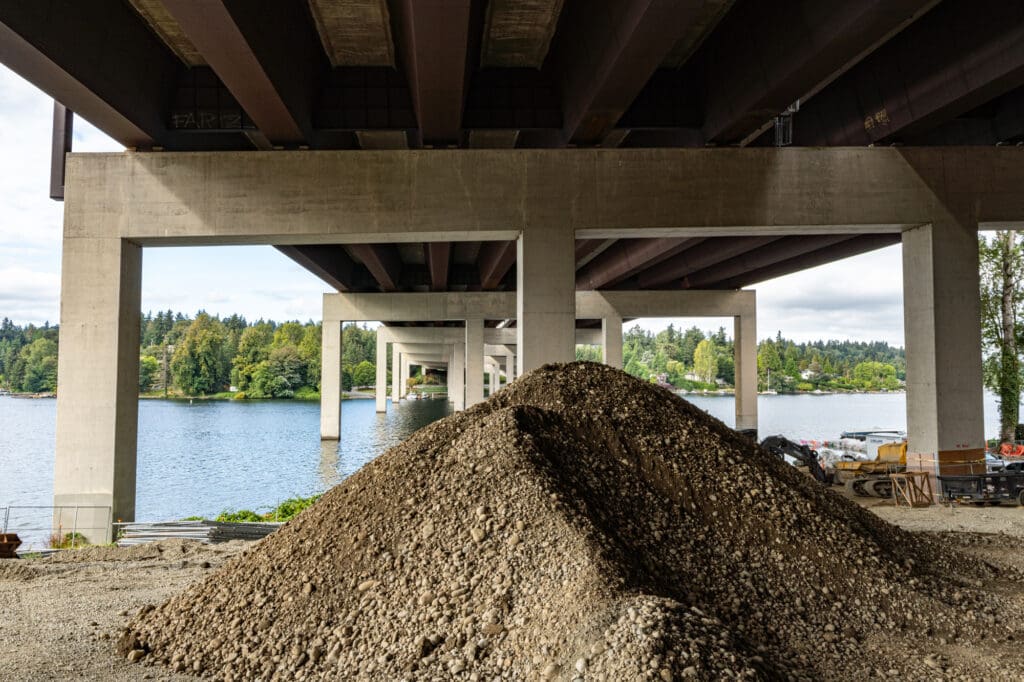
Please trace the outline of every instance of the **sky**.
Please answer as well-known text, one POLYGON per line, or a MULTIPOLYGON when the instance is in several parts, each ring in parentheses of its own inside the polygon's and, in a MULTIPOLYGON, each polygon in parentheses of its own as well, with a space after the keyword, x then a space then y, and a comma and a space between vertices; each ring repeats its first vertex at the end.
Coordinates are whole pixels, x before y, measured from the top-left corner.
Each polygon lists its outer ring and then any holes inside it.
MULTIPOLYGON (((0 64, 0 318, 7 317, 19 324, 59 321, 60 258, 63 204, 49 199, 49 162, 53 100, 0 64)), ((248 319, 319 320, 322 294, 330 289, 326 284, 270 247, 169 247, 144 249, 142 311, 172 310, 191 314, 201 309, 215 315, 241 314, 248 319)), ((755 285, 758 302, 758 338, 774 337, 777 332, 797 341, 824 339, 879 340, 903 346, 901 250, 898 245, 755 285)), ((73 149, 77 152, 121 151, 122 147, 79 117, 75 117, 73 149)), ((636 321, 655 333, 672 323, 679 327, 697 326, 711 331, 723 325, 732 334, 730 318, 661 318, 636 321)))

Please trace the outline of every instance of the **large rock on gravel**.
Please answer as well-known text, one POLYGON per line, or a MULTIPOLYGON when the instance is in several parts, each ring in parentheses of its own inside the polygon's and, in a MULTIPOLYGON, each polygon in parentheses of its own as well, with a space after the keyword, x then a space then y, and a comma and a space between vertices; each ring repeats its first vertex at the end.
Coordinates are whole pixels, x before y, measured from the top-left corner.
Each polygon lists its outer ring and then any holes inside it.
POLYGON ((997 632, 982 594, 965 597, 992 569, 965 560, 953 550, 901 531, 832 493, 676 396, 603 365, 576 363, 542 368, 522 378, 485 403, 424 428, 324 495, 311 509, 188 591, 137 616, 122 637, 121 651, 144 650, 146 665, 155 662, 221 679, 605 679, 859 679, 876 674, 932 678, 943 659, 919 660, 904 651, 925 637, 969 637, 973 628, 997 632))

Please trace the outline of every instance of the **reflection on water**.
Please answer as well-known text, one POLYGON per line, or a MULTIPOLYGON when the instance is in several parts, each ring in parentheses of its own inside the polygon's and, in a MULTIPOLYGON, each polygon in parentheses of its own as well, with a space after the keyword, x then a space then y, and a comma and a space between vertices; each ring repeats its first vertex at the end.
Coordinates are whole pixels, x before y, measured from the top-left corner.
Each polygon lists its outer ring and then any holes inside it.
MULTIPOLYGON (((140 401, 137 498, 137 520, 162 520, 194 515, 213 516, 226 509, 267 510, 286 498, 324 491, 358 470, 362 465, 419 428, 449 413, 445 400, 405 401, 385 415, 375 413, 374 400, 354 400, 343 402, 341 442, 319 441, 319 406, 315 403, 280 401, 257 402, 144 400, 140 401)), ((0 505, 50 505, 52 501, 55 400, 15 400, 0 397, 0 505)), ((905 395, 760 396, 761 435, 781 433, 791 437, 812 439, 836 437, 843 430, 875 428, 905 428, 905 395)), ((692 402, 731 425, 733 421, 733 398, 687 396, 692 402)), ((985 394, 986 434, 997 433, 995 397, 985 394)))
MULTIPOLYGON (((342 403, 342 440, 322 442, 319 437, 319 404, 287 401, 248 402, 142 400, 139 409, 137 520, 163 520, 195 515, 214 516, 224 510, 244 508, 265 511, 291 496, 307 496, 328 489, 359 469, 363 464, 425 425, 450 413, 444 400, 407 401, 389 409, 388 415, 376 414, 374 400, 352 400, 342 403)), ((52 505, 55 401, 0 398, 0 505, 52 505)))

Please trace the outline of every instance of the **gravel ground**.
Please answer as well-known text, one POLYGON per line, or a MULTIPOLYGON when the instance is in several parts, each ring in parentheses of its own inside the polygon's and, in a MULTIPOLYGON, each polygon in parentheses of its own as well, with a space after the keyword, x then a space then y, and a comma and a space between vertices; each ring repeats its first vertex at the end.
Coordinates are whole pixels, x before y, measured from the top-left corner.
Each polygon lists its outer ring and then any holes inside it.
POLYGON ((173 669, 220 679, 468 679, 588 680, 773 679, 1019 680, 1024 669, 1019 613, 1024 609, 1023 539, 1008 535, 901 531, 871 512, 926 529, 948 531, 948 514, 989 529, 985 515, 1018 519, 1017 509, 909 510, 861 506, 828 491, 674 396, 600 365, 550 366, 525 377, 484 404, 425 428, 337 487, 306 513, 248 551, 173 543, 154 548, 83 550, 58 559, 0 562, 0 597, 11 617, 0 620, 0 638, 11 655, 0 658, 0 679, 175 679, 173 669))
POLYGON ((127 549, 108 547, 73 551, 43 559, 0 560, 0 680, 116 680, 133 681, 141 679, 186 680, 194 678, 155 668, 142 671, 114 653, 114 643, 129 617, 146 604, 163 601, 200 579, 230 556, 243 550, 248 543, 234 542, 212 547, 193 542, 171 541, 127 549))

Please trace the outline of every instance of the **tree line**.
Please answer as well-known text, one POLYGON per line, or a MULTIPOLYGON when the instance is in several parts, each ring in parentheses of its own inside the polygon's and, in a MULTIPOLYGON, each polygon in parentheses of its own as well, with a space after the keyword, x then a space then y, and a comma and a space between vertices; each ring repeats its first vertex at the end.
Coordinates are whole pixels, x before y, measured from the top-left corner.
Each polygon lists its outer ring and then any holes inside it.
MULTIPOLYGON (((775 338, 760 341, 757 354, 759 389, 771 388, 779 391, 816 390, 893 390, 903 386, 906 365, 904 351, 885 342, 823 341, 800 343, 783 338, 780 331, 775 338)), ((643 379, 663 382, 679 388, 694 389, 710 389, 735 385, 734 343, 721 326, 716 332, 706 332, 695 326, 685 330, 678 329, 673 325, 655 334, 636 325, 625 332, 623 342, 623 365, 626 372, 643 379)), ((602 358, 598 347, 579 347, 576 358, 598 361, 602 358)))
MULTIPOLYGON (((193 318, 171 310, 145 314, 141 317, 139 391, 144 394, 165 392, 170 395, 205 396, 231 392, 234 397, 315 399, 319 396, 321 372, 321 324, 313 322, 259 320, 251 323, 241 316, 218 317, 199 311, 193 318)), ((797 343, 779 335, 758 343, 759 386, 782 390, 873 390, 898 388, 905 377, 904 351, 882 342, 824 341, 797 343)), ((722 328, 709 333, 694 327, 684 330, 671 326, 656 334, 635 326, 624 333, 623 350, 624 370, 637 377, 692 389, 710 389, 734 384, 733 341, 722 328)), ((19 327, 5 318, 0 326, 0 384, 13 391, 42 392, 56 390, 58 331, 54 325, 19 327)), ((351 323, 343 329, 342 385, 345 391, 375 384, 376 331, 351 323)), ((601 361, 599 347, 577 347, 577 359, 601 361)))
MULTIPOLYGON (((169 310, 144 314, 141 319, 139 381, 139 392, 187 396, 206 396, 229 392, 235 397, 316 399, 319 395, 321 370, 321 324, 312 322, 260 320, 251 323, 238 314, 222 318, 200 311, 193 317, 169 310)), ((57 387, 58 326, 17 325, 5 317, 0 324, 0 387, 13 392, 39 393, 54 392, 57 387)), ((345 391, 360 386, 371 386, 375 383, 376 331, 350 323, 343 331, 342 385, 345 391)))

